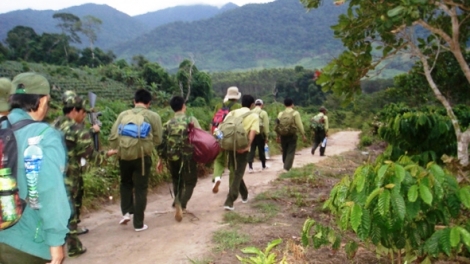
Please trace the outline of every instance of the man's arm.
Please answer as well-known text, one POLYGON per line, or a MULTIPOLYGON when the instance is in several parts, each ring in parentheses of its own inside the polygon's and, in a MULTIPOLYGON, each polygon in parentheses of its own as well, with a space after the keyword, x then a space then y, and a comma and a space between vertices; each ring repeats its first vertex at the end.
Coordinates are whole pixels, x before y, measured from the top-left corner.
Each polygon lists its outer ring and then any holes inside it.
POLYGON ((261 111, 261 113, 263 121, 263 126, 265 137, 266 137, 266 141, 268 140, 269 132, 270 131, 269 128, 269 119, 268 115, 266 111, 261 111))
POLYGON ((191 120, 193 123, 195 128, 197 128, 201 129, 201 127, 197 119, 193 116, 192 115, 191 120))
POLYGON ((118 117, 112 127, 108 139, 110 146, 113 149, 118 149, 119 145, 118 138, 118 127, 121 121, 122 117, 127 111, 123 111, 118 117))
POLYGON ((152 111, 153 115, 152 116, 152 124, 151 122, 152 127, 153 141, 154 145, 160 145, 162 141, 162 134, 163 132, 161 118, 158 114, 152 111))
POLYGON ((64 248, 64 246, 53 246, 55 247, 50 247, 51 261, 46 264, 61 264, 63 261, 65 257, 64 248))
POLYGON ((301 134, 304 141, 306 140, 305 133, 302 121, 300 115, 300 113, 296 111, 294 114, 294 118, 295 124, 299 130, 301 134))
POLYGON ((324 126, 326 134, 327 135, 329 128, 329 121, 327 116, 325 114, 324 119, 324 126))

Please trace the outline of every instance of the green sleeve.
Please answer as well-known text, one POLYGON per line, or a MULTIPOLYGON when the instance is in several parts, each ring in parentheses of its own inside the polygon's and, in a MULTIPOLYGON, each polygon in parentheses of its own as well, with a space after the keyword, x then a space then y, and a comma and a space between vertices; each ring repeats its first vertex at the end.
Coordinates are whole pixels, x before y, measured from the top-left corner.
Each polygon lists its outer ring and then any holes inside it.
POLYGON ((266 138, 269 136, 269 117, 266 111, 262 110, 264 111, 261 111, 262 118, 263 122, 263 127, 266 138))
POLYGON ((193 116, 191 118, 192 123, 193 121, 194 127, 201 129, 201 127, 197 119, 193 116))
POLYGON ((295 123, 297 127, 302 135, 305 135, 305 133, 304 129, 300 115, 300 113, 296 111, 296 113, 294 113, 294 117, 295 123))
POLYGON ((324 126, 326 133, 329 129, 329 121, 327 116, 325 114, 324 119, 324 126))
POLYGON ((112 127, 108 139, 110 146, 113 149, 118 149, 119 145, 118 136, 118 127, 121 121, 122 117, 127 111, 125 111, 120 114, 115 122, 112 127))
POLYGON ((154 145, 158 145, 161 144, 162 140, 162 135, 163 131, 162 130, 162 126, 161 117, 156 113, 152 111, 153 115, 152 116, 152 121, 151 127, 152 125, 153 141, 154 145))

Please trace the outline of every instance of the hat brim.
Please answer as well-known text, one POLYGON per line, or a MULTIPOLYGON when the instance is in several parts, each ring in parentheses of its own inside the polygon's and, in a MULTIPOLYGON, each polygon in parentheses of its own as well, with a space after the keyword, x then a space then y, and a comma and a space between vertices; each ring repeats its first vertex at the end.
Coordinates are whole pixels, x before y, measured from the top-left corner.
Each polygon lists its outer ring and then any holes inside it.
POLYGON ((240 99, 241 95, 240 91, 238 94, 239 95, 227 95, 226 98, 229 99, 238 99, 236 100, 240 99))

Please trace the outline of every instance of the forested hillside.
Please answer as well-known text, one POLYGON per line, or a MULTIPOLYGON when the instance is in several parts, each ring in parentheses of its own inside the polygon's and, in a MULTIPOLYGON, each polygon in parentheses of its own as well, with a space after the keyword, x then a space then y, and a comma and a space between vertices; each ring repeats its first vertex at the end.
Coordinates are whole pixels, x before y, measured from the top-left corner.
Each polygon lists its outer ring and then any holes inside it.
MULTIPOLYGON (((56 11, 50 10, 40 11, 28 9, 26 10, 21 10, 0 14, 0 41, 4 41, 7 37, 8 31, 19 25, 33 28, 37 34, 41 34, 45 32, 50 33, 60 33, 60 29, 56 26, 59 21, 53 18, 53 14, 61 12, 73 14, 81 18, 88 15, 94 16, 102 21, 101 28, 95 45, 105 50, 109 49, 113 46, 124 41, 133 39, 150 29, 146 25, 141 23, 132 17, 113 8, 107 5, 85 4, 84 5, 76 6, 56 11)), ((85 46, 87 45, 86 38, 82 37, 82 41, 85 46)))
POLYGON ((235 9, 239 7, 233 3, 229 3, 220 8, 214 6, 208 5, 198 5, 178 6, 164 9, 140 15, 134 16, 140 22, 150 28, 155 28, 162 25, 178 21, 190 22, 209 18, 229 10, 235 9))
POLYGON ((252 68, 262 68, 283 67, 297 65, 303 65, 311 68, 325 64, 333 56, 342 50, 340 42, 333 39, 333 33, 330 26, 336 23, 338 15, 346 10, 326 1, 320 9, 306 12, 298 0, 279 0, 265 4, 249 4, 209 19, 190 23, 180 22, 170 24, 159 27, 136 39, 122 44, 113 49, 119 57, 130 58, 137 54, 141 54, 167 68, 175 68, 183 58, 192 57, 200 69, 215 71, 219 71, 252 68))

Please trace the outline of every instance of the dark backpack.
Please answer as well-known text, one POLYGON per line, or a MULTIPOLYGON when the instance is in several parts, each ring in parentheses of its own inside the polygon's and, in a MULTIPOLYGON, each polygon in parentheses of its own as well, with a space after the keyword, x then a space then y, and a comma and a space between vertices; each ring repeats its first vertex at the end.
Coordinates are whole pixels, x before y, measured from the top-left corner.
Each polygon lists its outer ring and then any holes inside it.
POLYGON ((231 104, 226 105, 224 104, 221 109, 220 109, 215 113, 213 118, 212 120, 212 124, 211 133, 213 133, 215 129, 216 128, 223 122, 226 116, 230 111, 231 107, 236 103, 234 102, 229 103, 231 104))
POLYGON ((30 119, 22 120, 12 125, 6 116, 2 116, 0 119, 0 133, 1 151, 0 160, 1 164, 0 175, 0 231, 11 227, 19 221, 25 208, 26 202, 19 197, 19 192, 17 184, 18 154, 17 141, 14 134, 15 131, 36 121, 30 119))
POLYGON ((312 130, 316 132, 320 132, 325 130, 325 124, 324 115, 318 114, 312 118, 311 121, 310 126, 312 130))
POLYGON ((160 157, 166 160, 171 161, 176 161, 182 158, 185 159, 191 159, 194 151, 193 147, 189 141, 189 118, 185 117, 183 118, 173 118, 168 121, 165 125, 162 138, 162 143, 157 147, 157 151, 160 157))

